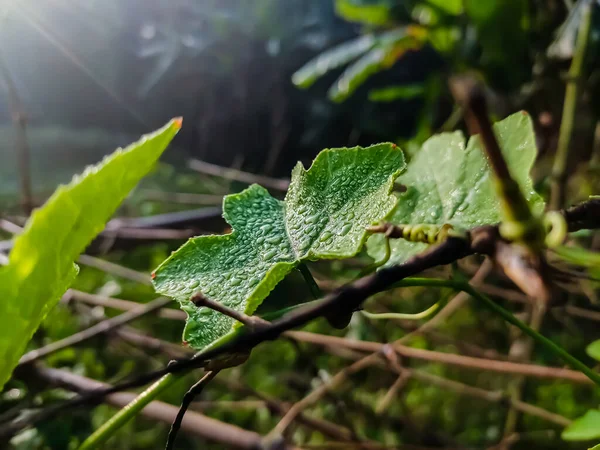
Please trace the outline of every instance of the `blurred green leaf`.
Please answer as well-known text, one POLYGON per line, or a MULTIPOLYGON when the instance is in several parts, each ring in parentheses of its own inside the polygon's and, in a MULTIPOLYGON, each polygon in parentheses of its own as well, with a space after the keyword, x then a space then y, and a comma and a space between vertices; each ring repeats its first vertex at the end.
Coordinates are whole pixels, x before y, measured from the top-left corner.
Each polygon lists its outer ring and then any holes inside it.
POLYGON ((585 415, 575 420, 563 431, 561 436, 563 440, 570 441, 585 441, 600 438, 600 410, 589 410, 585 415))
POLYGON ((74 261, 90 242, 104 227, 106 222, 142 177, 148 173, 179 129, 181 124, 180 120, 173 120, 160 130, 143 138, 125 149, 119 149, 96 166, 89 167, 68 185, 59 187, 45 205, 33 213, 23 231, 16 239, 10 255, 10 263, 0 270, 0 362, 0 388, 5 384, 36 329, 73 281, 79 271, 74 261))
POLYGON ((353 0, 335 0, 335 12, 341 17, 350 22, 356 22, 376 26, 385 26, 392 22, 390 6, 384 2, 380 0, 373 2, 369 2, 353 0))
POLYGON ((554 249, 554 252, 560 257, 570 263, 584 267, 593 268, 600 268, 600 254, 581 247, 569 246, 559 246, 554 249))
MULTIPOLYGON (((437 225, 450 224, 461 229, 468 229, 487 224, 494 224, 500 221, 500 204, 496 195, 490 168, 481 147, 479 136, 473 136, 465 147, 465 136, 460 132, 438 134, 427 140, 408 165, 407 171, 396 180, 408 189, 399 196, 398 206, 388 220, 395 224, 432 224, 437 225)), ((533 128, 530 116, 520 111, 493 125, 494 129, 512 174, 520 184, 525 195, 537 214, 542 211, 544 203, 542 199, 535 191, 529 174, 537 153, 533 128)), ((402 239, 392 239, 391 243, 392 255, 387 264, 400 263, 427 248, 427 244, 409 242, 402 239)), ((367 246, 369 255, 378 260, 383 256, 385 237, 381 235, 374 235, 369 238, 367 246)))
POLYGON ((391 86, 384 88, 371 90, 369 93, 369 100, 373 102, 390 102, 398 100, 405 100, 414 98, 423 95, 425 91, 425 84, 411 84, 409 85, 401 85, 391 86))
POLYGON ((600 340, 597 340, 588 345, 586 349, 587 354, 591 357, 599 361, 600 361, 600 340))
POLYGON ((359 252, 366 238, 366 227, 387 215, 394 207, 396 199, 391 192, 394 180, 405 167, 403 152, 393 144, 380 144, 365 148, 358 147, 323 150, 307 171, 300 162, 292 172, 292 180, 284 202, 274 199, 262 186, 254 185, 238 194, 225 196, 222 214, 233 230, 232 234, 217 236, 201 236, 190 240, 158 267, 152 277, 157 292, 175 298, 189 315, 183 337, 193 348, 201 349, 230 334, 235 323, 233 319, 208 308, 195 306, 189 299, 197 292, 238 311, 252 314, 274 287, 301 261, 352 257, 359 252))
POLYGON ((362 55, 373 47, 377 41, 374 35, 368 34, 334 47, 322 53, 307 63, 292 75, 292 81, 295 85, 301 88, 308 88, 319 78, 330 71, 343 66, 362 55))
POLYGON ((390 67, 403 55, 408 51, 418 49, 422 47, 426 33, 421 27, 406 27, 397 29, 381 35, 378 40, 377 45, 354 63, 349 66, 340 77, 332 86, 328 92, 328 97, 335 102, 341 102, 345 100, 372 75, 390 67))

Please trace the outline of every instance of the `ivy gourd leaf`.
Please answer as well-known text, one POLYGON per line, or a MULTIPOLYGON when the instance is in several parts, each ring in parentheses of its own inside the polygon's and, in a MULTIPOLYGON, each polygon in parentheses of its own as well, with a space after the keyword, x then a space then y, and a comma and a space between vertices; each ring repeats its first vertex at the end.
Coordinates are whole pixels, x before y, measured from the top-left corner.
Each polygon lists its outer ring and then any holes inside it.
POLYGON ((600 438, 600 410, 589 410, 586 414, 572 422, 569 426, 564 429, 561 436, 563 440, 570 441, 585 441, 600 438))
POLYGON ((596 340, 588 345, 586 349, 586 353, 591 357, 597 360, 598 361, 600 361, 600 340, 596 340))
POLYGON ((310 260, 352 257, 359 252, 366 238, 366 228, 387 215, 395 207, 396 199, 391 192, 394 180, 405 167, 403 152, 393 144, 386 143, 364 148, 358 147, 323 150, 317 157, 308 171, 299 163, 292 172, 291 184, 284 201, 276 200, 261 186, 253 185, 240 193, 224 197, 223 216, 233 229, 231 234, 216 236, 202 236, 191 239, 156 269, 153 279, 156 291, 179 301, 188 318, 183 339, 193 348, 202 349, 231 332, 235 320, 206 308, 198 308, 189 300, 196 292, 236 310, 252 314, 277 283, 303 260, 310 260))
MULTIPOLYGON (((408 165, 406 172, 396 180, 406 187, 406 192, 399 194, 399 203, 389 220, 393 224, 450 224, 457 228, 468 229, 486 224, 497 224, 501 218, 500 204, 494 189, 491 170, 482 150, 479 136, 473 136, 465 147, 465 136, 460 132, 438 134, 427 140, 408 165)), ((494 130, 512 175, 518 182, 534 213, 539 215, 543 210, 544 204, 542 199, 534 190, 529 173, 536 157, 535 137, 530 117, 524 111, 512 115, 494 125, 494 130)), ((391 243, 391 256, 387 264, 398 264, 427 248, 427 244, 410 242, 395 238, 391 243)), ((367 245, 369 255, 379 260, 385 253, 383 235, 374 235, 369 238, 367 245)))
POLYGON ((124 149, 119 149, 96 166, 89 167, 80 176, 75 176, 70 184, 59 187, 42 208, 35 210, 23 231, 16 239, 7 266, 0 268, 0 379, 0 389, 4 386, 18 362, 33 334, 49 311, 58 301, 71 284, 78 272, 78 267, 73 263, 79 255, 101 230, 120 204, 143 176, 149 172, 181 126, 181 119, 174 119, 161 129, 124 149))

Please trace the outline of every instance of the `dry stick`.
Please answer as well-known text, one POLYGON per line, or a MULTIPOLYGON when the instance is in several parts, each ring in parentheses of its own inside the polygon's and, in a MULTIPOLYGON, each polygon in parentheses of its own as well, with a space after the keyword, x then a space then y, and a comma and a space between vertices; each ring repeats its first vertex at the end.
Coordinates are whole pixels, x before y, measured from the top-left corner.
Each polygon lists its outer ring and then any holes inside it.
MULTIPOLYGON (((327 436, 341 441, 350 442, 353 440, 353 432, 347 428, 322 419, 315 418, 300 414, 297 418, 298 423, 315 430, 327 436)), ((224 382, 226 386, 232 389, 240 391, 248 395, 256 397, 265 402, 270 409, 280 415, 284 415, 289 409, 291 405, 256 391, 249 387, 233 381, 228 380, 224 382)))
POLYGON ((195 159, 188 160, 188 167, 198 172, 227 179, 249 184, 257 183, 271 189, 284 192, 288 189, 290 181, 287 179, 278 179, 262 175, 258 175, 242 171, 236 169, 219 166, 195 159))
POLYGON ((392 345, 394 349, 400 356, 455 366, 473 370, 477 370, 525 376, 535 378, 553 380, 566 380, 581 384, 593 385, 593 381, 579 371, 558 367, 552 367, 473 357, 429 350, 419 349, 399 344, 397 341, 391 344, 384 344, 377 342, 356 340, 299 331, 288 332, 290 337, 303 342, 329 347, 336 346, 373 354, 365 358, 373 358, 369 362, 373 364, 378 360, 379 352, 383 351, 386 345, 392 345))
MULTIPOLYGON (((141 305, 137 302, 88 293, 74 289, 70 289, 67 293, 70 300, 74 300, 91 305, 115 309, 125 311, 129 311, 137 308, 141 305)), ((157 311, 156 316, 167 319, 185 321, 187 316, 186 313, 180 310, 165 308, 157 311)))
MULTIPOLYGON (((339 372, 328 381, 314 390, 301 400, 294 404, 272 431, 267 435, 267 440, 282 435, 298 414, 321 399, 327 392, 336 388, 342 384, 349 376, 374 364, 379 358, 379 353, 383 347, 383 344, 374 349, 372 354, 357 361, 339 372)), ((465 293, 463 297, 460 292, 446 305, 442 311, 427 323, 434 323, 430 327, 440 323, 450 314, 461 306, 468 297, 465 293)), ((296 331, 287 333, 288 336, 297 339, 310 337, 307 333, 296 331)), ((413 336, 417 333, 411 333, 395 342, 395 345, 405 341, 411 336, 413 336)), ((491 269, 490 265, 486 265, 485 270, 479 270, 483 274, 482 278, 487 275, 491 269)), ((340 340, 346 341, 348 340, 340 338, 340 340)), ((330 341, 330 344, 335 341, 330 341)))
POLYGON ((185 415, 192 401, 199 395, 200 395, 205 386, 220 372, 218 370, 208 372, 195 384, 187 391, 182 400, 182 403, 172 424, 169 432, 165 450, 173 450, 177 434, 180 428, 185 415))
MULTIPOLYGON (((196 412, 188 412, 182 422, 180 429, 188 434, 216 442, 224 446, 246 449, 256 449, 261 437, 256 433, 210 418, 196 412)), ((83 377, 64 370, 48 368, 41 366, 36 366, 36 373, 42 378, 52 383, 80 393, 90 392, 110 387, 106 384, 83 377)), ((159 401, 153 401, 141 410, 141 416, 167 424, 171 424, 177 415, 178 407, 159 401)), ((108 404, 118 407, 124 407, 137 397, 136 393, 121 392, 109 395, 104 399, 108 404)))
POLYGON ((161 308, 169 304, 173 300, 163 297, 159 297, 146 304, 141 305, 137 308, 101 322, 91 327, 65 338, 52 343, 39 349, 33 350, 23 355, 19 362, 19 366, 30 363, 55 352, 80 343, 99 335, 107 333, 127 323, 161 308))
POLYGON ((169 342, 158 339, 141 333, 128 327, 123 327, 115 331, 115 335, 119 337, 119 338, 136 346, 163 353, 171 358, 183 358, 194 353, 194 351, 188 348, 169 342))
POLYGON ((390 367, 397 373, 407 378, 414 378, 418 380, 427 382, 447 390, 451 390, 455 392, 484 400, 489 402, 498 403, 506 401, 512 408, 544 419, 550 422, 558 424, 562 426, 568 426, 571 422, 569 419, 536 406, 525 403, 510 396, 506 396, 501 392, 495 392, 467 385, 457 381, 451 380, 422 371, 415 369, 411 370, 400 365, 395 351, 391 345, 382 352, 386 358, 390 367))
POLYGON ((569 161, 569 152, 574 125, 577 105, 579 85, 581 81, 589 34, 590 34, 592 10, 592 2, 586 2, 582 7, 581 20, 577 36, 573 59, 568 73, 562 117, 556 153, 552 170, 552 178, 550 208, 556 210, 562 207, 565 202, 566 193, 567 169, 569 161))
POLYGON ((78 257, 78 263, 112 274, 119 277, 150 286, 152 285, 151 279, 149 275, 137 271, 93 256, 83 254, 78 257))
POLYGON ((27 117, 24 111, 23 105, 19 97, 17 88, 13 80, 9 69, 7 65, 2 52, 0 50, 0 72, 8 94, 12 118, 16 133, 16 149, 20 182, 21 205, 24 213, 28 216, 34 207, 31 182, 30 163, 30 151, 27 139, 26 130, 27 117))
MULTIPOLYGON (((480 388, 467 385, 460 382, 437 376, 421 370, 401 367, 403 371, 399 374, 408 374, 410 378, 437 386, 447 390, 452 390, 462 395, 470 396, 476 398, 495 403, 505 403, 513 406, 524 413, 539 417, 550 422, 563 426, 567 426, 571 421, 564 417, 533 405, 520 401, 514 401, 499 391, 490 391, 480 388)), ((360 356, 350 356, 341 354, 339 344, 336 343, 337 347, 333 347, 325 346, 329 351, 341 357, 355 359, 360 358, 360 356)), ((379 344, 384 346, 387 344, 379 344)))
POLYGON ((169 203, 187 204, 196 205, 219 205, 222 203, 224 195, 206 194, 171 192, 147 189, 143 189, 138 192, 143 196, 145 200, 157 201, 169 203))
POLYGON ((564 308, 566 313, 575 317, 585 318, 586 319, 596 321, 600 321, 600 312, 590 310, 574 306, 568 305, 564 308))

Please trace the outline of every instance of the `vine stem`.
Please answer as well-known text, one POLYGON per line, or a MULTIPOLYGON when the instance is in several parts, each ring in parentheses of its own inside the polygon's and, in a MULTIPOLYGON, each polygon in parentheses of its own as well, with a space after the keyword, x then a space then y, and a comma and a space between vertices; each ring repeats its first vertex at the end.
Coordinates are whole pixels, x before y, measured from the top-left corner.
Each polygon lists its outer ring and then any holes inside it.
POLYGON ((166 374, 150 386, 99 428, 82 443, 78 450, 90 450, 96 448, 111 437, 126 423, 133 418, 146 406, 165 390, 176 382, 183 375, 166 374))
POLYGON ((588 39, 590 33, 592 10, 592 2, 587 2, 582 8, 582 15, 580 26, 577 35, 575 50, 572 62, 568 73, 563 110, 558 141, 557 148, 552 171, 552 179, 550 209, 556 209, 561 208, 565 200, 565 185, 566 183, 570 144, 574 126, 580 80, 582 73, 588 39))

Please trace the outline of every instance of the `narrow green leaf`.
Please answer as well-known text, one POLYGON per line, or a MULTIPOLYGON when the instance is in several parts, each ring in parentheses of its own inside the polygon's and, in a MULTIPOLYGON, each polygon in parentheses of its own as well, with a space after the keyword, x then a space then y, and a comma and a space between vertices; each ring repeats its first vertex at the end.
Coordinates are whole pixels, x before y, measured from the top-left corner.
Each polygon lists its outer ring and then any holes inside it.
POLYGON ((599 444, 595 446, 594 447, 589 449, 590 450, 600 450, 600 444, 599 444))
POLYGON ((567 246, 560 246, 553 249, 556 254, 567 262, 584 267, 593 268, 600 268, 600 254, 581 247, 567 246))
POLYGON ((366 239, 365 228, 389 214, 397 200, 391 192, 394 180, 405 167, 403 152, 393 144, 386 143, 365 148, 357 147, 325 150, 318 155, 308 171, 299 163, 292 172, 292 181, 284 202, 275 199, 262 187, 254 185, 240 193, 224 197, 223 215, 233 230, 231 234, 220 236, 203 236, 191 239, 161 265, 154 273, 154 282, 157 292, 175 298, 189 315, 183 338, 194 348, 202 349, 231 332, 235 322, 228 317, 206 308, 198 308, 190 302, 190 296, 199 291, 206 297, 251 315, 277 283, 301 261, 328 258, 345 258, 357 255, 366 239))
POLYGON ((597 340, 588 345, 586 349, 587 354, 591 357, 599 361, 600 361, 600 340, 597 340))
POLYGON ((422 46, 427 33, 421 27, 411 26, 394 29, 380 35, 376 45, 369 51, 347 68, 336 82, 332 86, 328 92, 328 97, 335 102, 341 102, 345 100, 372 75, 390 67, 404 54, 408 51, 422 46))
POLYGON ((381 1, 377 1, 376 3, 364 3, 360 4, 353 0, 335 0, 335 10, 337 15, 350 22, 356 22, 368 25, 377 26, 384 26, 392 22, 390 11, 390 6, 381 1))
POLYGON ((306 64, 292 75, 292 82, 297 86, 301 88, 308 88, 319 78, 330 71, 343 66, 354 60, 368 51, 374 46, 377 40, 373 34, 367 34, 334 47, 320 54, 306 64))
POLYGON ((181 126, 181 119, 175 119, 155 133, 145 136, 138 142, 124 149, 119 149, 96 166, 90 167, 66 186, 60 186, 44 206, 33 213, 22 234, 16 238, 7 266, 0 268, 0 388, 5 384, 33 334, 50 309, 54 306, 72 282, 78 271, 74 261, 96 235, 104 228, 105 224, 120 204, 143 176, 148 173, 181 126))
MULTIPOLYGON (((398 206, 389 220, 396 224, 450 224, 458 228, 467 229, 486 224, 497 224, 501 218, 499 201, 495 194, 490 168, 481 148, 479 136, 472 137, 465 148, 465 138, 461 132, 439 134, 426 141, 397 181, 408 188, 399 197, 398 206)), ((520 112, 512 115, 494 125, 494 129, 512 174, 519 183, 534 212, 538 215, 543 209, 543 200, 534 190, 529 173, 536 157, 535 137, 530 117, 525 113, 520 112)), ((388 264, 397 264, 424 250, 428 245, 396 239, 391 241, 392 255, 388 264)), ((384 237, 380 235, 370 236, 367 247, 369 254, 378 261, 384 253, 384 237)))
POLYGON ((557 256, 569 263, 577 265, 586 268, 591 277, 596 278, 600 278, 600 253, 589 250, 581 247, 573 246, 560 246, 553 249, 557 256))
POLYGON ((563 440, 570 441, 585 441, 600 438, 600 410, 589 410, 585 415, 575 420, 563 431, 561 436, 563 440))
POLYGON ((425 85, 421 83, 416 84, 390 86, 385 88, 370 90, 368 99, 373 102, 392 102, 398 100, 406 100, 421 96, 425 93, 425 85))

